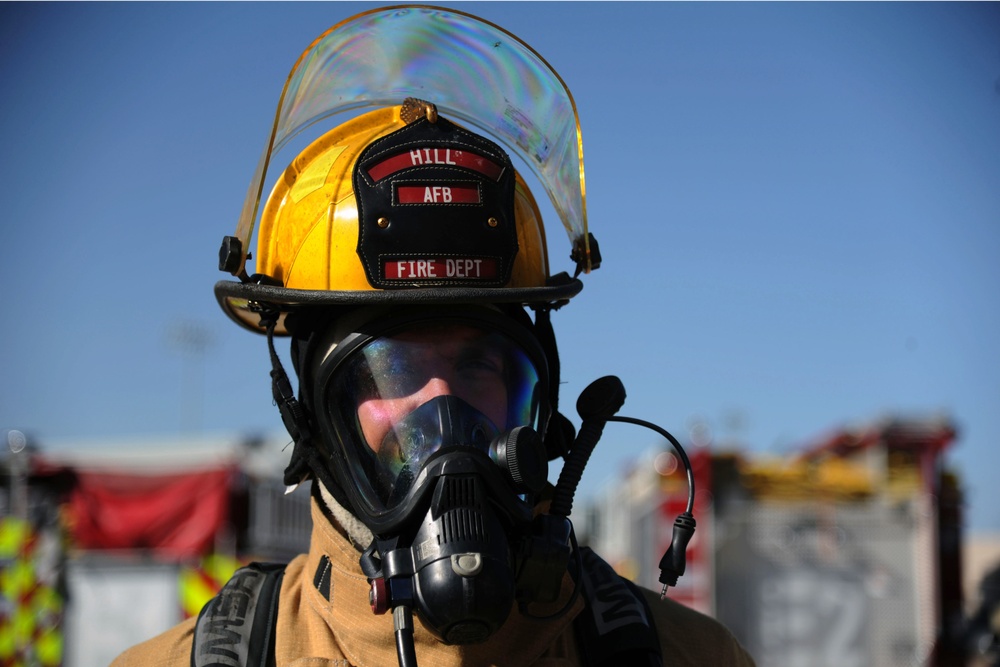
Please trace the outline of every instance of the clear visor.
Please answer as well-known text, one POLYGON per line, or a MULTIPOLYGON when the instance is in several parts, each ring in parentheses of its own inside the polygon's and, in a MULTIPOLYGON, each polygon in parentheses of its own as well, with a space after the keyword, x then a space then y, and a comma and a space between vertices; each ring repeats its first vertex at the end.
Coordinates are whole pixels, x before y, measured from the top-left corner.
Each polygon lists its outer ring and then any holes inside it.
POLYGON ((375 511, 391 509, 403 499, 429 456, 447 447, 471 447, 493 456, 491 445, 497 436, 518 426, 538 427, 540 400, 539 373, 525 351, 506 335, 472 326, 451 324, 418 325, 391 336, 377 338, 354 351, 335 371, 328 388, 328 415, 346 432, 341 440, 347 457, 360 488, 370 488, 375 511))
POLYGON ((333 117, 337 125, 360 111, 401 105, 407 96, 434 103, 442 115, 457 122, 466 123, 494 138, 522 159, 543 185, 574 247, 588 245, 581 138, 575 102, 563 81, 541 56, 515 36, 490 23, 459 11, 423 6, 399 6, 368 11, 341 22, 315 40, 294 65, 283 90, 271 132, 247 194, 236 233, 242 244, 244 263, 272 155, 307 128, 333 117))

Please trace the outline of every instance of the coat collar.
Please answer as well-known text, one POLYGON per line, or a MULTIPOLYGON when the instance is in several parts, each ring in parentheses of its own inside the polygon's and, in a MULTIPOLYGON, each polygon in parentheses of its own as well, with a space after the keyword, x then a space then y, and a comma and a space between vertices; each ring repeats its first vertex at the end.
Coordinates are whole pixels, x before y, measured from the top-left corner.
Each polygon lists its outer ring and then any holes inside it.
MULTIPOLYGON (((324 512, 314 496, 312 500, 313 529, 310 550, 304 567, 299 575, 303 601, 322 618, 350 663, 359 667, 375 667, 397 663, 392 614, 374 615, 368 602, 370 586, 359 565, 359 552, 332 522, 328 513, 324 512)), ((414 638, 418 665, 453 666, 529 665, 535 662, 542 656, 569 652, 573 654, 571 623, 584 606, 579 596, 567 613, 558 619, 543 621, 524 616, 515 606, 504 626, 485 643, 463 646, 448 646, 439 641, 421 625, 416 614, 414 638)), ((534 605, 530 612, 539 616, 549 615, 561 608, 571 597, 574 584, 570 576, 565 575, 559 600, 551 605, 534 605)))

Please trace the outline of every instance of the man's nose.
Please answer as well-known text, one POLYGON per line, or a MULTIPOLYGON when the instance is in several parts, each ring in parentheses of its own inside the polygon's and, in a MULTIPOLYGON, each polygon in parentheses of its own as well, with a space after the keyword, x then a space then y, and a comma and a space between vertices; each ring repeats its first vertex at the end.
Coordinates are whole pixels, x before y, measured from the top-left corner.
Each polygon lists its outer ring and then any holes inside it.
POLYGON ((421 405, 431 400, 440 396, 447 396, 453 394, 450 382, 446 379, 441 377, 431 377, 417 393, 418 405, 421 405))

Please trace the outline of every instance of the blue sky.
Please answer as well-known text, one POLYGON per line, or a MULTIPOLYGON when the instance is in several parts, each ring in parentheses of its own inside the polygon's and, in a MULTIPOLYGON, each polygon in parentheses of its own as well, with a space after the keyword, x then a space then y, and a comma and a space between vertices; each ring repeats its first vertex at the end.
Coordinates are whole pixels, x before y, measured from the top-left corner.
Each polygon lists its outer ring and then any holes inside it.
MULTIPOLYGON (((749 452, 787 453, 833 429, 892 416, 947 415, 961 430, 948 460, 962 473, 971 530, 1000 530, 1000 351, 1000 6, 996 3, 456 3, 520 35, 557 69, 576 97, 583 131, 589 218, 606 260, 576 300, 554 316, 563 356, 565 409, 591 380, 609 373, 620 375, 630 395, 621 414, 653 420, 684 438, 696 419, 711 426, 717 444, 737 441, 749 452)), ((0 429, 19 428, 44 442, 184 432, 276 432, 282 427, 270 400, 265 342, 227 322, 212 296, 219 241, 232 232, 284 80, 297 55, 325 28, 373 4, 346 3, 4 4, 0 5, 0 180, 5 208, 0 230, 6 323, 0 348, 0 429), (177 332, 189 325, 211 338, 201 360, 176 345, 177 332)), ((613 425, 583 478, 594 489, 655 439, 613 425)), ((556 270, 568 269, 568 243, 550 220, 550 250, 556 270)))

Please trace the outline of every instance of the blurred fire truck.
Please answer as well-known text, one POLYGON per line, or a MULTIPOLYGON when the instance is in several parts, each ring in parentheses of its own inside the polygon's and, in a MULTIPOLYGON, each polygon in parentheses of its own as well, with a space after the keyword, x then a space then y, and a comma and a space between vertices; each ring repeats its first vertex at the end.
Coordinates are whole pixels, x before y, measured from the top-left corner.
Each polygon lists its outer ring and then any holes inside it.
MULTIPOLYGON (((960 490, 955 476, 945 468, 943 455, 957 434, 950 420, 929 420, 885 420, 866 427, 838 431, 795 454, 780 458, 754 457, 699 448, 689 452, 696 484, 695 515, 699 526, 688 550, 687 571, 669 597, 721 619, 764 667, 885 667, 927 665, 962 665, 963 618, 961 580, 960 490)), ((669 543, 674 519, 684 508, 687 491, 684 472, 664 442, 665 448, 651 451, 586 510, 585 540, 608 558, 622 574, 659 591, 657 563, 669 543)))

